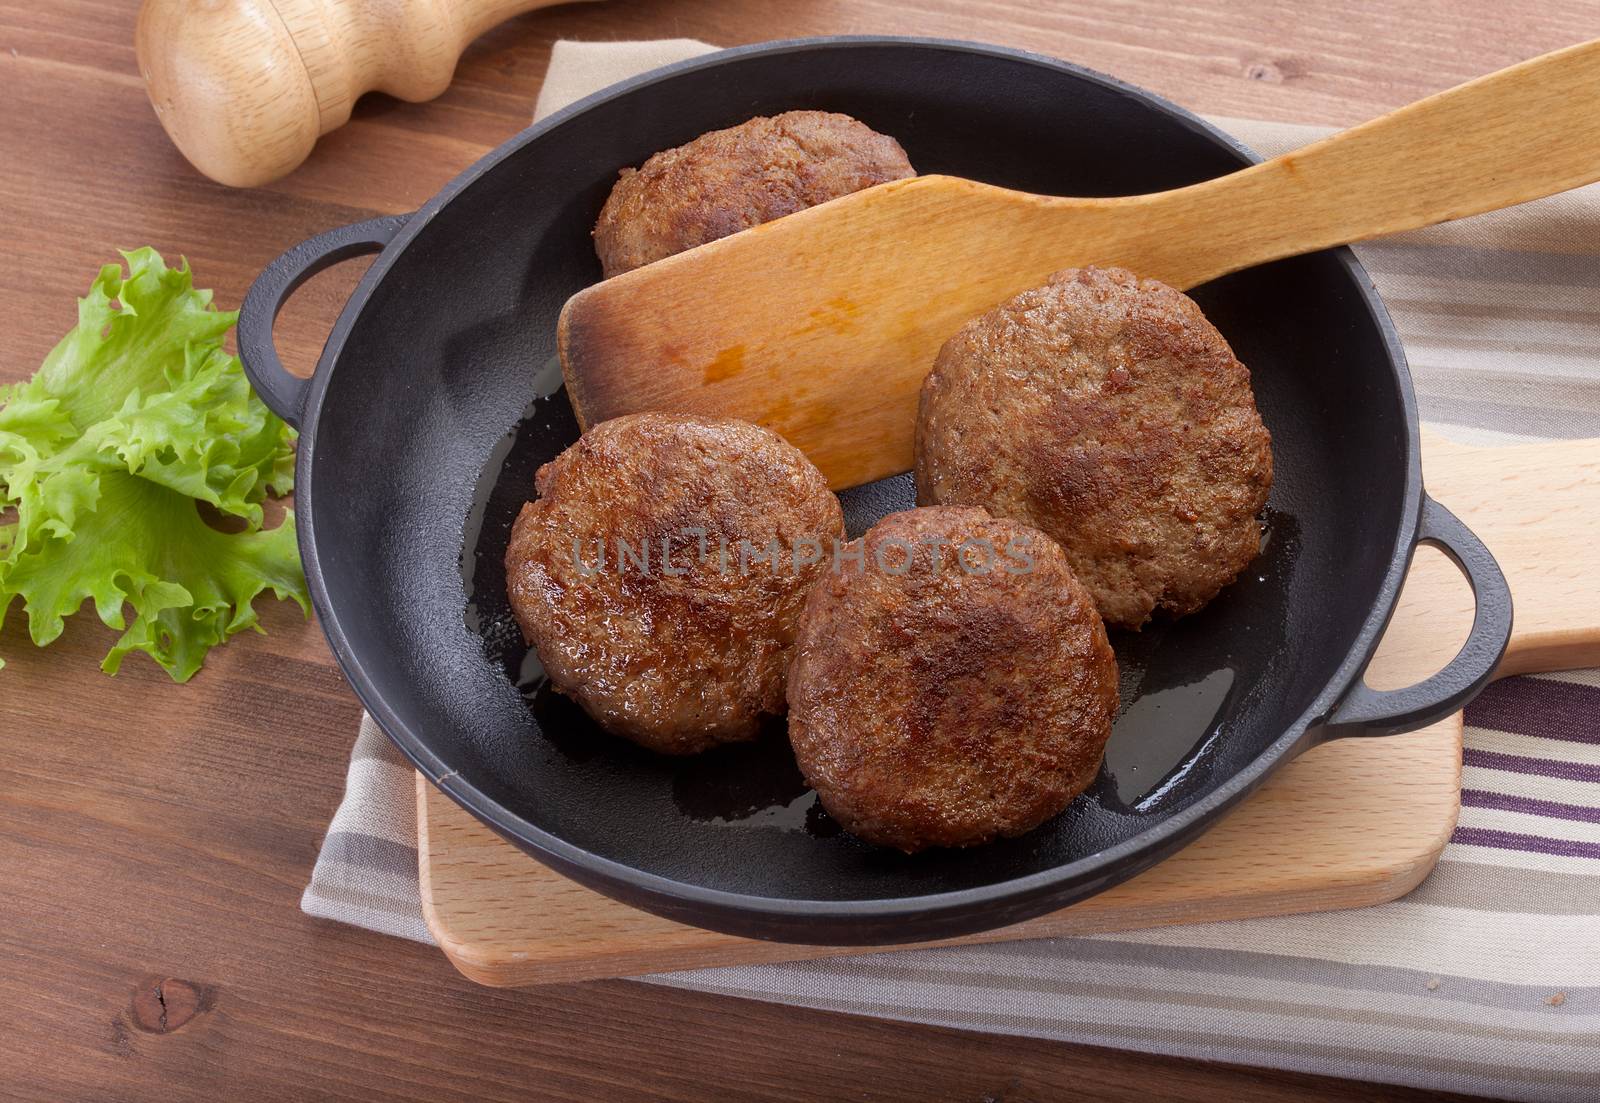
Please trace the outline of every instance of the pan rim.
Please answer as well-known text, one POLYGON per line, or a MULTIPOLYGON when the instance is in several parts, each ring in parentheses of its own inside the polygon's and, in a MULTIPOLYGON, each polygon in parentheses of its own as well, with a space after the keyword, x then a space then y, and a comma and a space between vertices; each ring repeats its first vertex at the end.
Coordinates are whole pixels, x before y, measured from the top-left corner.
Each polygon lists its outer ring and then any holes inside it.
POLYGON ((652 873, 579 847, 515 813, 452 771, 430 745, 389 705, 350 641, 322 571, 316 543, 315 454, 323 401, 344 346, 377 286, 435 215, 512 154, 601 104, 686 74, 751 58, 821 49, 892 48, 985 55, 1053 70, 1142 102, 1252 162, 1262 159, 1227 133, 1161 96, 1070 62, 1014 48, 961 40, 910 36, 853 35, 800 38, 734 47, 655 69, 592 94, 518 133, 465 169, 418 210, 363 274, 330 332, 305 396, 297 470, 298 538, 312 600, 337 662, 367 711, 412 764, 435 786, 492 829, 547 864, 591 887, 670 918, 746 936, 823 944, 893 944, 991 928, 1051 910, 1125 880, 1167 856, 1203 830, 1308 744, 1317 726, 1362 676, 1390 619, 1416 543, 1422 498, 1419 425, 1413 384, 1396 329, 1372 281, 1349 248, 1327 250, 1344 267, 1382 339, 1395 380, 1406 430, 1401 519, 1374 603, 1344 659, 1304 712, 1248 764, 1200 800, 1112 847, 1048 869, 981 886, 915 895, 848 900, 764 896, 714 888, 652 873))

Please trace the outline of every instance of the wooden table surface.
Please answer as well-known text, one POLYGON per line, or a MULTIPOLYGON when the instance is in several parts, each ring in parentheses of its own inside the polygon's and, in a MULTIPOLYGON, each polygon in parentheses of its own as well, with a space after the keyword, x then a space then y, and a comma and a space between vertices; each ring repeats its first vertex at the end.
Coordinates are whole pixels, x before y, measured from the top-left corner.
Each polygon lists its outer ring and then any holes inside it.
MULTIPOLYGON (((315 627, 283 608, 265 609, 268 637, 240 638, 183 688, 138 656, 113 680, 96 670, 111 634, 84 616, 48 652, 32 649, 16 609, 0 638, 0 932, 0 995, 10 1010, 0 1034, 0 1095, 57 1100, 293 1098, 1041 1099, 1079 1093, 1102 1099, 1401 1099, 1422 1094, 1293 1075, 860 1019, 614 981, 501 992, 469 985, 431 948, 303 917, 297 903, 340 788, 359 712, 315 627)), ((0 232, 0 382, 25 378, 74 319, 74 299, 115 249, 152 244, 171 257, 184 253, 223 306, 236 306, 253 275, 281 249, 315 232, 381 212, 406 212, 527 120, 553 40, 694 36, 726 45, 807 34, 889 32, 983 39, 1058 55, 1142 84, 1199 111, 1343 125, 1594 33, 1589 0, 1299 0, 1102 0, 1096 4, 1018 0, 611 0, 534 12, 497 28, 467 50, 452 89, 426 106, 370 96, 297 173, 262 190, 230 191, 198 177, 167 142, 143 94, 131 46, 137 0, 0 0, 0 232)), ((277 326, 286 361, 308 368, 359 266, 347 265, 308 284, 277 326)))

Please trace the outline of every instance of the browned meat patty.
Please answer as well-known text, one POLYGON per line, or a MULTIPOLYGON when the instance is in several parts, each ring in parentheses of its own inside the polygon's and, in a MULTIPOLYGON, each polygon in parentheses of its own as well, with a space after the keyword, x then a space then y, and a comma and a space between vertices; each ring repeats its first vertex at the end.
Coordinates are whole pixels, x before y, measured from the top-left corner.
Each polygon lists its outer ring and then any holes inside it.
POLYGON ((1057 541, 1109 624, 1138 627, 1160 606, 1180 616, 1202 608, 1259 553, 1259 519, 1272 482, 1271 441, 1255 407, 1248 371, 1191 299, 1170 287, 1117 268, 1066 270, 970 322, 944 345, 922 389, 916 446, 918 503, 976 505, 1037 526, 1057 541))
POLYGON ((899 142, 846 115, 819 111, 790 111, 771 117, 757 117, 735 127, 708 133, 686 144, 651 156, 638 170, 623 168, 594 228, 595 246, 607 278, 773 219, 881 183, 915 175, 899 142))
POLYGON ((527 641, 536 648, 554 687, 577 701, 604 728, 662 753, 685 754, 756 736, 762 716, 784 712, 785 676, 806 591, 843 535, 842 510, 822 475, 798 450, 767 429, 736 420, 644 413, 602 422, 536 474, 538 498, 524 506, 514 525, 506 559, 510 603, 527 641))
POLYGON ((858 569, 847 554, 813 589, 805 608, 789 684, 789 733, 798 763, 828 813, 861 839, 906 851, 974 845, 1027 832, 1063 810, 1097 775, 1117 703, 1117 667, 1101 620, 1058 546, 1036 530, 971 507, 918 508, 886 517, 845 550, 862 552, 858 569))

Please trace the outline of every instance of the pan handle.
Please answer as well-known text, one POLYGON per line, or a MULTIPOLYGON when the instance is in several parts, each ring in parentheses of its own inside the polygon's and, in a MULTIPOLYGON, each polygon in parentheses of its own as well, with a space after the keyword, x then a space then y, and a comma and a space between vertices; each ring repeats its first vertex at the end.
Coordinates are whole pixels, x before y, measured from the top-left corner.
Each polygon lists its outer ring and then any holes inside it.
POLYGON ((298 429, 309 380, 289 374, 279 359, 273 339, 273 323, 290 295, 314 275, 344 260, 381 251, 404 226, 411 215, 390 215, 332 229, 290 248, 268 264, 246 293, 237 322, 237 344, 245 375, 265 404, 286 422, 298 429))
POLYGON ((1472 587, 1476 604, 1473 625, 1459 653, 1441 670, 1418 684, 1398 690, 1374 691, 1359 679, 1329 714, 1322 732, 1323 739, 1357 735, 1383 735, 1419 729, 1460 709, 1492 678, 1510 639, 1513 617, 1512 597, 1504 575, 1490 552, 1471 530, 1443 506, 1424 493, 1417 543, 1438 547, 1458 566, 1472 587))

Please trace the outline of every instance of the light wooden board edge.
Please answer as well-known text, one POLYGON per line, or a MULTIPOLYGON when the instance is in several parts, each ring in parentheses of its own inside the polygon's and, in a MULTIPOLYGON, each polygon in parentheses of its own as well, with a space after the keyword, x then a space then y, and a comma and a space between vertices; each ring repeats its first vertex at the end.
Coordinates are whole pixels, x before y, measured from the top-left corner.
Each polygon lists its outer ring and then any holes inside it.
MULTIPOLYGON (((1387 740, 1328 744, 1288 765, 1212 830, 1166 862, 1071 908, 949 943, 997 942, 1365 906, 1398 898, 1413 889, 1434 865, 1453 828, 1459 806, 1460 715, 1421 731, 1387 740)), ((633 909, 555 874, 495 835, 418 775, 419 884, 426 922, 446 955, 464 976, 497 987, 574 981, 723 965, 765 963, 911 947, 822 947, 756 941, 702 930, 633 909)))

